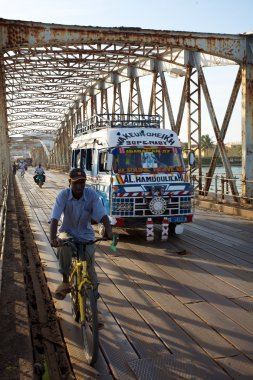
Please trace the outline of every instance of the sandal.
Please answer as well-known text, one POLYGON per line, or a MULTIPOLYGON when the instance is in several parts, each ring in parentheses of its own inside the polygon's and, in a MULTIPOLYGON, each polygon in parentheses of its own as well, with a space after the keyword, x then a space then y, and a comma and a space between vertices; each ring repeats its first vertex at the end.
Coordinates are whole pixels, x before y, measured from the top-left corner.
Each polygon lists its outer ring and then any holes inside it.
POLYGON ((54 295, 56 299, 63 300, 70 291, 69 284, 64 282, 62 282, 56 289, 54 295))

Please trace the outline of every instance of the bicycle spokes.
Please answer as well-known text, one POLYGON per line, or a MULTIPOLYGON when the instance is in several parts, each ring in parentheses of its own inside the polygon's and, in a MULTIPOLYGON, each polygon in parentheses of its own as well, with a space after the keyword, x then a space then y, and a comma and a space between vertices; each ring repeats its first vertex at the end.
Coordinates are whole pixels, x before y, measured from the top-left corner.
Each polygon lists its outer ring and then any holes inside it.
POLYGON ((93 294, 93 290, 89 288, 84 289, 83 299, 84 315, 84 319, 82 322, 82 332, 84 351, 86 356, 87 362, 91 365, 95 363, 97 359, 98 353, 98 327, 97 308, 96 301, 93 294))
POLYGON ((76 272, 73 276, 71 285, 71 289, 70 294, 72 305, 72 313, 73 317, 76 322, 79 322, 80 318, 80 312, 78 298, 78 285, 77 280, 77 276, 76 272))
POLYGON ((86 358, 86 362, 90 365, 93 365, 96 361, 98 356, 99 346, 98 325, 97 304, 95 299, 92 285, 89 278, 88 279, 86 262, 82 262, 78 259, 72 263, 71 273, 69 278, 70 288, 71 289, 70 293, 72 305, 72 313, 75 321, 80 323, 81 327, 84 352, 86 358))

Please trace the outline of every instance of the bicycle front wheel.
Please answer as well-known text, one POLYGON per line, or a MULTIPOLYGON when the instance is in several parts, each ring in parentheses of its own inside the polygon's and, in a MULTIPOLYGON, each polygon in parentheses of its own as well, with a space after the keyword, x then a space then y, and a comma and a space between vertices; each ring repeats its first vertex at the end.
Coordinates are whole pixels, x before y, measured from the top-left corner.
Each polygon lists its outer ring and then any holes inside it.
POLYGON ((84 285, 83 290, 83 295, 84 319, 81 323, 83 343, 84 350, 87 362, 89 365, 93 365, 96 361, 98 356, 99 344, 98 323, 97 308, 97 304, 92 289, 84 285))
MULTIPOLYGON (((78 282, 77 273, 75 272, 72 276, 70 283, 70 295, 72 306, 72 315, 75 321, 78 322, 79 322, 80 318, 80 314, 78 298, 78 282)), ((73 269, 73 265, 71 270, 72 271, 73 269)))

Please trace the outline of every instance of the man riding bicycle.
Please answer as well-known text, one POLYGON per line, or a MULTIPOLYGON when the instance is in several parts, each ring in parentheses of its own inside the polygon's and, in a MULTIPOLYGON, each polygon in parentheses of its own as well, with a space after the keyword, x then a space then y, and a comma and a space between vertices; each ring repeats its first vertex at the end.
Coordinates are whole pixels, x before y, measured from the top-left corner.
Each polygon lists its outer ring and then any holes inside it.
POLYGON ((20 173, 21 177, 24 177, 25 171, 25 167, 26 163, 25 162, 21 162, 19 166, 21 172, 20 173))
POLYGON ((75 249, 78 249, 80 258, 87 261, 87 266, 88 274, 93 286, 95 298, 99 299, 97 276, 95 270, 95 248, 94 244, 86 245, 78 244, 94 240, 94 232, 91 223, 91 218, 98 223, 103 223, 105 230, 105 237, 112 239, 113 235, 111 225, 109 219, 98 195, 92 188, 85 188, 86 175, 82 168, 73 168, 69 174, 69 188, 61 190, 57 197, 51 214, 50 235, 50 242, 52 247, 57 247, 57 256, 59 260, 59 271, 63 277, 63 281, 57 288, 55 292, 55 297, 59 299, 64 299, 69 290, 68 277, 69 277, 72 258, 75 249), (73 237, 78 243, 74 250, 72 245, 61 245, 61 240, 67 238, 73 237), (60 234, 57 236, 58 221, 63 213, 63 221, 59 230, 60 234))

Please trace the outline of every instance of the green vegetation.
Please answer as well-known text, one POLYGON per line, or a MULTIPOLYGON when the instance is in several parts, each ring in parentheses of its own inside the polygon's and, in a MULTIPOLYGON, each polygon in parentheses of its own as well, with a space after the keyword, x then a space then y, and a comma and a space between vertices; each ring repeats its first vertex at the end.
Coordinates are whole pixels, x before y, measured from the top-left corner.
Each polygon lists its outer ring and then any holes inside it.
POLYGON ((201 138, 201 148, 205 153, 208 149, 212 149, 215 145, 214 143, 208 134, 204 135, 202 135, 201 138))

